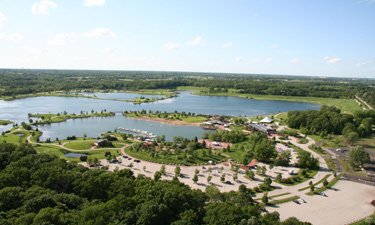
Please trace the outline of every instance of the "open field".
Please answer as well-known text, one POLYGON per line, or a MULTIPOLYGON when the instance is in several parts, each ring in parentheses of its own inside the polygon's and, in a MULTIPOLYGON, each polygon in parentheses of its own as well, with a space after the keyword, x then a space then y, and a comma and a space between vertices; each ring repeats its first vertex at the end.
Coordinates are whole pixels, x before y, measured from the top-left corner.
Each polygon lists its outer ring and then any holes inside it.
MULTIPOLYGON (((72 152, 61 148, 57 146, 51 146, 43 145, 41 146, 35 146, 36 151, 39 153, 44 153, 57 156, 57 157, 62 158, 68 161, 72 161, 81 162, 80 158, 71 158, 65 157, 65 154, 70 153, 72 152)), ((105 152, 111 152, 112 155, 116 155, 117 156, 122 152, 118 149, 104 149, 102 150, 82 151, 83 152, 75 151, 74 153, 86 154, 88 157, 92 158, 105 159, 105 152)))
POLYGON ((14 122, 7 120, 0 120, 0 125, 6 125, 14 123, 14 122))

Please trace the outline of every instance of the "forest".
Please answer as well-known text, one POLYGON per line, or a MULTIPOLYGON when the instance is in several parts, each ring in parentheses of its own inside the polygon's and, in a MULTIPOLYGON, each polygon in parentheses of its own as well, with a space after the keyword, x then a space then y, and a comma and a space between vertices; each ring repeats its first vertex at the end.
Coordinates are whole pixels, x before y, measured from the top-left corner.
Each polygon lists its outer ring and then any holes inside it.
POLYGON ((374 124, 375 118, 375 110, 356 111, 354 115, 341 113, 340 109, 333 106, 323 106, 318 110, 294 111, 289 111, 288 114, 287 125, 291 128, 301 129, 301 132, 305 134, 317 134, 324 138, 328 135, 344 135, 348 143, 351 144, 360 137, 370 137, 373 133, 372 125, 374 124))
POLYGON ((309 224, 292 217, 281 223, 277 212, 262 214, 263 208, 254 201, 244 185, 237 192, 221 193, 217 188, 209 186, 205 192, 194 190, 182 183, 180 183, 176 177, 173 181, 153 180, 142 175, 134 177, 132 171, 128 169, 112 172, 99 169, 89 169, 72 162, 68 162, 55 156, 44 154, 37 154, 32 145, 24 145, 18 146, 13 144, 1 143, 0 151, 0 224, 4 225, 11 224, 157 224, 257 224, 309 224))
POLYGON ((74 70, 42 70, 0 69, 0 97, 12 97, 24 94, 34 94, 43 92, 85 90, 96 90, 107 91, 111 90, 128 91, 135 91, 145 89, 174 89, 181 86, 191 86, 209 89, 209 93, 227 92, 229 91, 239 93, 267 95, 298 96, 309 97, 319 97, 352 99, 357 95, 361 97, 370 104, 375 106, 374 91, 375 80, 371 79, 327 78, 313 77, 242 74, 226 74, 182 72, 142 71, 96 71, 74 70))

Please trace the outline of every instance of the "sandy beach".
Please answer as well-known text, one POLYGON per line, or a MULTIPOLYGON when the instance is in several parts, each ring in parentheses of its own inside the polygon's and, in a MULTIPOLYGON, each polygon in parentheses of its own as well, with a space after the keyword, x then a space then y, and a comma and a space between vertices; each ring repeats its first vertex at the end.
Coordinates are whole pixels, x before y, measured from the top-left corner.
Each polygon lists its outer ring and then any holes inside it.
POLYGON ((181 126, 200 126, 200 123, 189 123, 184 121, 176 120, 168 120, 161 118, 153 118, 145 116, 142 116, 138 117, 129 117, 132 118, 142 120, 144 120, 155 121, 164 123, 169 124, 181 126))

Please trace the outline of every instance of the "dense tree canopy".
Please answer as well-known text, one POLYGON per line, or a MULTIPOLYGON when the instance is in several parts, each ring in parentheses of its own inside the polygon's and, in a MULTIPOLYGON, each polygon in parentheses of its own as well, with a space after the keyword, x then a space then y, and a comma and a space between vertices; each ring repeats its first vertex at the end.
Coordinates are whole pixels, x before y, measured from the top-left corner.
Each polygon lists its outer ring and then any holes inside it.
MULTIPOLYGON (((73 162, 69 163, 54 156, 43 154, 37 154, 31 145, 19 146, 3 143, 0 148, 0 224, 138 224, 238 224, 243 220, 253 220, 262 221, 265 217, 269 221, 270 217, 261 215, 259 206, 255 205, 250 195, 245 192, 232 192, 224 194, 218 192, 214 195, 205 193, 199 190, 194 190, 176 180, 172 181, 157 181, 141 176, 135 179, 131 170, 122 170, 115 172, 109 172, 98 169, 88 169, 73 162)), ((280 224, 279 217, 270 220, 274 224, 280 224)))

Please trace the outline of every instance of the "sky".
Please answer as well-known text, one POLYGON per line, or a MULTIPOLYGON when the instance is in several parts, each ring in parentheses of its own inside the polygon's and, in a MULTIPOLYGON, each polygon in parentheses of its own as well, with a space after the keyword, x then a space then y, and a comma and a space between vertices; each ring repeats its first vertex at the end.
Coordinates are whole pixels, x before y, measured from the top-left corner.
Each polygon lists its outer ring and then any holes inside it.
POLYGON ((335 77, 375 78, 375 0, 174 0, 0 0, 0 68, 51 69, 129 70, 183 71, 200 72, 299 75, 335 77))

